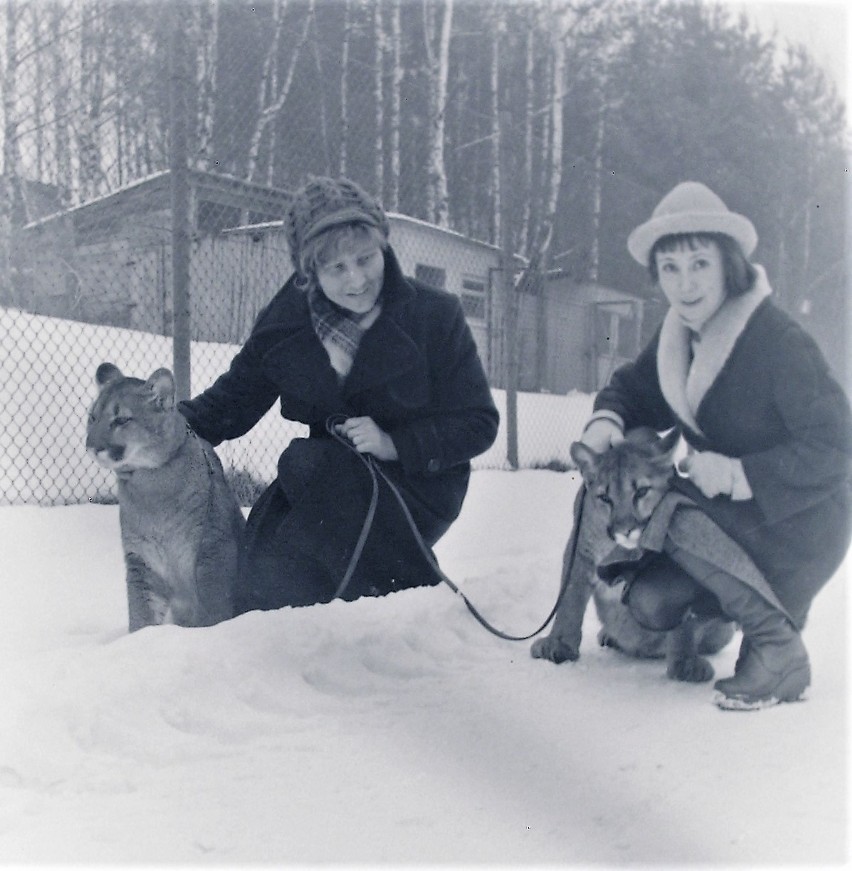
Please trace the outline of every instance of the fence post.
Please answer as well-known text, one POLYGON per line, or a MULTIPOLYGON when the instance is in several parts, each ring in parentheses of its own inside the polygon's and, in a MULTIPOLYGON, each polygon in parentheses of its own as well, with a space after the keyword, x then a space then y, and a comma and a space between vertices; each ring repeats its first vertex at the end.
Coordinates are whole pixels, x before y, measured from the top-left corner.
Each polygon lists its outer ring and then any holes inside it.
POLYGON ((169 46, 170 143, 169 151, 171 199, 172 293, 173 317, 173 368, 178 399, 189 399, 191 387, 190 239, 190 203, 187 152, 187 55, 184 22, 186 7, 183 2, 171 2, 169 6, 171 20, 169 46))
POLYGON ((510 161, 511 152, 509 142, 512 131, 512 114, 505 110, 500 112, 499 147, 500 223, 500 235, 502 290, 504 313, 506 376, 506 410, 507 460, 512 469, 518 469, 518 454, 517 394, 519 361, 518 356, 518 300, 514 279, 514 260, 512 246, 511 223, 514 187, 511 182, 512 175, 510 161))

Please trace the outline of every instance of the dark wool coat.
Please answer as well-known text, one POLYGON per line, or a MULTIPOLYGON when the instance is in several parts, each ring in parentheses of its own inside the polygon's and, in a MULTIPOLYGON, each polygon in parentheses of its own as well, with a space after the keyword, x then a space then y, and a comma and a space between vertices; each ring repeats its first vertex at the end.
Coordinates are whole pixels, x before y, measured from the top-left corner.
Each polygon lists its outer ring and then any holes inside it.
MULTIPOLYGON (((398 486, 426 544, 431 547, 458 516, 468 487, 471 459, 486 450, 495 440, 499 417, 470 331, 457 296, 403 277, 392 249, 386 250, 381 314, 363 337, 349 374, 341 385, 312 326, 306 294, 290 280, 261 313, 249 337, 226 371, 208 390, 179 407, 194 430, 214 445, 245 434, 279 399, 282 417, 310 425, 310 438, 294 440, 280 456, 277 479, 260 498, 250 513, 242 581, 242 610, 331 600, 346 569, 370 505, 371 477, 362 457, 328 436, 325 423, 331 415, 369 416, 392 438, 400 459, 380 466, 398 486)), ((360 561, 344 598, 381 594, 405 587, 439 582, 418 547, 395 498, 382 480, 377 512, 360 561)))
POLYGON ((801 627, 814 596, 840 565, 850 543, 850 459, 852 455, 852 426, 848 399, 829 371, 814 341, 799 325, 772 304, 767 285, 727 302, 714 319, 719 322, 694 345, 672 311, 636 361, 619 369, 596 399, 595 408, 617 412, 628 428, 645 424, 661 431, 678 424, 691 447, 741 459, 754 498, 738 502, 722 495, 708 500, 691 482, 676 478, 676 486, 693 499, 732 538, 741 545, 765 575, 780 601, 801 627))

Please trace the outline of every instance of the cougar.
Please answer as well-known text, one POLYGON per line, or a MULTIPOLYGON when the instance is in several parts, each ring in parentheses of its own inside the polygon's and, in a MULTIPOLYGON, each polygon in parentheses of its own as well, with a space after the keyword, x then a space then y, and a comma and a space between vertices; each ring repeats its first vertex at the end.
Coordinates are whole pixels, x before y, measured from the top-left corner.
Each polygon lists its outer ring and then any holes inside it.
POLYGON ((582 522, 574 527, 565 550, 562 577, 565 590, 550 634, 532 643, 531 655, 558 663, 579 659, 583 620, 590 596, 594 601, 600 624, 598 643, 637 658, 665 658, 667 675, 672 679, 693 682, 709 681, 713 676, 712 664, 701 654, 716 653, 733 638, 734 625, 720 618, 699 618, 691 614, 676 628, 666 633, 644 629, 621 601, 624 583, 609 585, 598 578, 595 565, 612 550, 614 542, 628 549, 635 548, 646 524, 667 491, 673 470, 672 459, 678 436, 676 429, 663 438, 648 428, 629 430, 624 441, 599 455, 580 442, 572 443, 570 451, 584 478, 585 488, 579 491, 575 505, 575 517, 582 511, 582 522))
POLYGON ((130 632, 151 625, 170 623, 186 626, 209 626, 233 616, 233 592, 237 579, 239 553, 245 520, 225 477, 222 466, 211 445, 193 433, 175 406, 175 382, 169 369, 158 369, 146 380, 125 376, 114 364, 102 362, 95 375, 100 391, 88 416, 86 450, 102 466, 113 471, 117 477, 121 536, 125 560, 130 632))

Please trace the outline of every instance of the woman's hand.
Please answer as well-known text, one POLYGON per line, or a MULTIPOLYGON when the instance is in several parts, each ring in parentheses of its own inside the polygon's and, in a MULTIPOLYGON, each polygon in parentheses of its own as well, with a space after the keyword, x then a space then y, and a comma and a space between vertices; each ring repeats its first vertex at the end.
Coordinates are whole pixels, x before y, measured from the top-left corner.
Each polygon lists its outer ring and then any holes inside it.
POLYGON ((394 461, 398 459, 398 454, 393 441, 389 435, 377 425, 370 416, 348 418, 343 423, 336 426, 336 431, 351 442, 358 453, 370 453, 378 459, 386 461, 394 461))
POLYGON ((583 431, 580 441, 596 453, 603 453, 611 447, 618 444, 624 440, 624 435, 622 430, 614 421, 607 418, 598 418, 592 420, 583 431))
POLYGON ((726 495, 735 500, 743 500, 752 498, 752 492, 740 460, 709 451, 691 453, 679 461, 678 470, 689 478, 707 498, 712 498, 719 495, 726 495))

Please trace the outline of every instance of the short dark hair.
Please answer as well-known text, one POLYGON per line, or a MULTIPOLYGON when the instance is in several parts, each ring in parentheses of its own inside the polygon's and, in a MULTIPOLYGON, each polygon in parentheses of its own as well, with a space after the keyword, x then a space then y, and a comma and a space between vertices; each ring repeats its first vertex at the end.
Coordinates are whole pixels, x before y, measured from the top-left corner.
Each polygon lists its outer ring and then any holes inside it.
POLYGON ((657 284, 659 280, 656 259, 657 252, 668 252, 685 245, 694 251, 699 246, 706 246, 712 242, 719 248, 722 258, 726 294, 730 296, 738 296, 744 294, 753 287, 757 277, 757 271, 752 263, 745 256, 739 243, 728 234, 706 232, 670 234, 663 236, 655 242, 650 252, 648 267, 652 281, 657 284))

